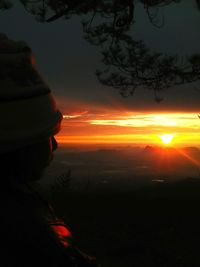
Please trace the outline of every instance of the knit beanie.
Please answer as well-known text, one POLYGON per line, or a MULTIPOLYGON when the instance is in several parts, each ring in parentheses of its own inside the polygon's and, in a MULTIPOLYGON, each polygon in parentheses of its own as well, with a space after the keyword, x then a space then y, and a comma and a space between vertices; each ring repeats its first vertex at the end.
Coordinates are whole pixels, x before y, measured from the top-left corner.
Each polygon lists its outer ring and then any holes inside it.
POLYGON ((5 34, 0 34, 0 153, 5 153, 24 146, 30 145, 46 137, 54 136, 59 130, 62 116, 58 109, 57 109, 55 101, 50 90, 37 71, 34 66, 34 58, 31 49, 26 43, 21 41, 17 42, 10 39, 5 34))

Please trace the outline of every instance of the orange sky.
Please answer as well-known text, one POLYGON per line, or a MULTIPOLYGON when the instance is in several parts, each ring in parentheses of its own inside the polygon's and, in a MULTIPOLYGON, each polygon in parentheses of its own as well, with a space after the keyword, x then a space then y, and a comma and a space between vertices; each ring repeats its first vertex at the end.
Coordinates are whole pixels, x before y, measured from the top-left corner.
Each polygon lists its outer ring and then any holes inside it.
POLYGON ((172 144, 175 146, 188 145, 193 145, 198 146, 200 143, 200 120, 197 113, 191 112, 165 112, 161 113, 151 112, 135 112, 119 109, 121 110, 104 109, 92 108, 88 109, 78 108, 64 114, 63 119, 61 132, 57 136, 58 142, 68 144, 139 144, 143 145, 154 144, 160 145, 161 141, 159 135, 166 133, 173 134, 174 136, 172 144))

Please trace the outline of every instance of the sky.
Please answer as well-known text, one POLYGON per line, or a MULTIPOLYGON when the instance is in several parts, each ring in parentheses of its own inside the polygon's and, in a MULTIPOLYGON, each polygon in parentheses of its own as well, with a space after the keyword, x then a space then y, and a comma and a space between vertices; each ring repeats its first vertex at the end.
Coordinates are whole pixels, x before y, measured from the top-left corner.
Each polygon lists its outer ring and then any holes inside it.
MULTIPOLYGON (((164 133, 173 134, 174 144, 200 145, 200 121, 198 115, 200 111, 200 87, 198 83, 167 89, 159 94, 165 99, 159 104, 155 102, 153 93, 144 89, 137 90, 133 96, 128 98, 122 98, 117 91, 112 88, 101 85, 95 75, 95 71, 101 64, 101 55, 98 48, 89 44, 83 37, 82 27, 79 17, 75 16, 69 20, 61 19, 49 24, 37 23, 32 16, 26 13, 20 4, 16 4, 12 9, 0 14, 0 32, 6 33, 10 38, 26 41, 31 47, 36 58, 36 64, 39 71, 50 87, 57 100, 58 105, 64 116, 61 132, 58 136, 58 140, 63 143, 78 144, 82 143, 147 144, 155 143, 159 144, 160 140, 159 136, 164 133)), ((200 41, 199 27, 200 23, 200 12, 196 9, 193 1, 184 0, 181 4, 174 4, 159 10, 159 16, 164 18, 164 26, 159 29, 150 24, 141 4, 136 5, 136 14, 133 35, 136 40, 142 39, 149 48, 163 53, 174 54, 178 53, 181 57, 186 57, 193 53, 199 53, 200 41)))

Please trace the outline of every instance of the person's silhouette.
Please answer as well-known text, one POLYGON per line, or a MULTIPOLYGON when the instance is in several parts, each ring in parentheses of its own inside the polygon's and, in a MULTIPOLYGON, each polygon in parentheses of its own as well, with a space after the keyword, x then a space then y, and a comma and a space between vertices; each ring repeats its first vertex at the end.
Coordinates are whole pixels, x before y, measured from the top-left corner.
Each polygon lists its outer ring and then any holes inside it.
POLYGON ((53 209, 45 202, 40 197, 31 185, 33 181, 40 179, 41 175, 52 159, 52 152, 58 147, 54 136, 59 130, 62 116, 57 108, 53 97, 50 90, 44 82, 34 67, 31 49, 23 42, 16 42, 7 38, 4 34, 0 34, 0 41, 0 147, 0 172, 1 178, 0 193, 1 205, 0 203, 1 229, 0 233, 1 243, 1 266, 18 267, 46 266, 51 267, 82 267, 97 266, 95 259, 86 255, 74 246, 70 232, 62 220, 58 219, 55 215, 53 209))

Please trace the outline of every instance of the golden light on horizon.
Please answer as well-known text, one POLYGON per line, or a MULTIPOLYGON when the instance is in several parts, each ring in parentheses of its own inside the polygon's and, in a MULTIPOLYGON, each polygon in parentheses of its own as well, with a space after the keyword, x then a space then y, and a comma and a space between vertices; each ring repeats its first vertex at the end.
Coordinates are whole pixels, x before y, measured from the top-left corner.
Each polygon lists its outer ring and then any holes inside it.
POLYGON ((171 143, 174 137, 174 134, 163 134, 158 137, 161 139, 161 140, 163 144, 167 145, 171 143))
POLYGON ((172 144, 177 147, 188 145, 200 145, 200 122, 197 114, 184 112, 167 113, 127 112, 107 112, 109 111, 101 112, 89 112, 82 112, 65 115, 63 120, 62 129, 59 135, 59 140, 61 143, 86 144, 93 144, 97 143, 108 144, 142 144, 147 145, 160 144, 167 145, 172 144))

